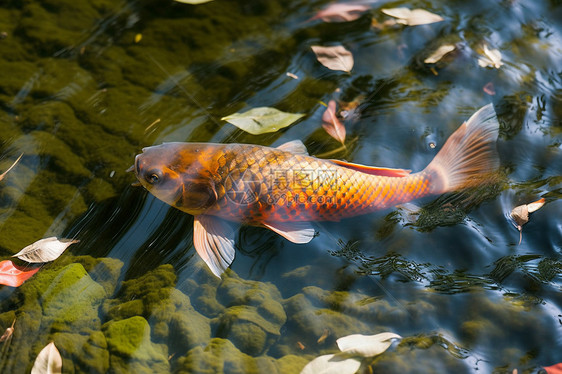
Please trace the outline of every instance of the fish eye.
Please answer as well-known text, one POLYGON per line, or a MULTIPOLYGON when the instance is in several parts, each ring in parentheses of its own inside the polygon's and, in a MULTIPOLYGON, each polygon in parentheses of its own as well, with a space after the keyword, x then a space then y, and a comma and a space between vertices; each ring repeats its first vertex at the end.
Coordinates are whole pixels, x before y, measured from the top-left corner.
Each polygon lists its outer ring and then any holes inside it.
POLYGON ((146 180, 149 184, 156 184, 160 182, 163 178, 163 175, 161 171, 157 170, 151 170, 151 171, 147 173, 146 180))

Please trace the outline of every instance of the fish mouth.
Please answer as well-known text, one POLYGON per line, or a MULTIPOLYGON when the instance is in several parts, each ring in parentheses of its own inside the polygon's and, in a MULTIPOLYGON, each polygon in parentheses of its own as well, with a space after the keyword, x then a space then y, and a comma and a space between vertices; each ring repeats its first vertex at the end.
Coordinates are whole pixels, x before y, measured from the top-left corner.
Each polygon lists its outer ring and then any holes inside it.
MULTIPOLYGON (((127 170, 126 168, 126 172, 135 172, 135 174, 137 177, 138 178, 140 170, 139 156, 138 154, 135 158, 135 160, 134 165, 130 166, 127 170)), ((141 184, 139 181, 135 181, 130 185, 134 187, 141 186, 141 184)))
POLYGON ((132 172, 134 171, 136 175, 138 175, 140 170, 139 156, 138 154, 135 158, 134 164, 125 170, 127 172, 132 172))

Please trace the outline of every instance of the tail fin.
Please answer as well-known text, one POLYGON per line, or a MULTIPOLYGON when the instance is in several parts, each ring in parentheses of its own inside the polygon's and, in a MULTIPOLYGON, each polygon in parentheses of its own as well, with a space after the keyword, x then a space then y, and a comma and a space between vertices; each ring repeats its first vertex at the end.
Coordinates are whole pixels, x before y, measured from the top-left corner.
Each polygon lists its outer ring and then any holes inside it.
POLYGON ((486 176, 499 167, 499 161, 495 144, 498 136, 499 126, 494 109, 492 104, 488 104, 473 114, 469 120, 461 125, 447 140, 442 148, 424 171, 431 177, 431 192, 437 194, 469 187, 473 187, 481 184, 486 176))

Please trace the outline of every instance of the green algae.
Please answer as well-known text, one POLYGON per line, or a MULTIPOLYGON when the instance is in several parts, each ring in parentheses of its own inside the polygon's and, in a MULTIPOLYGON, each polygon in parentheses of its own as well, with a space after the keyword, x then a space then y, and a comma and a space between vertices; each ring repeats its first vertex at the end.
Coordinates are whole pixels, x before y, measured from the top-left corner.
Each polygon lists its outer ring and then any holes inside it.
MULTIPOLYGON (((80 347, 90 345, 88 336, 95 336, 102 326, 98 311, 102 302, 113 290, 108 284, 115 285, 122 263, 114 259, 95 259, 85 256, 72 258, 68 256, 61 261, 44 268, 19 288, 12 299, 3 302, 2 310, 11 309, 16 311, 0 314, 0 321, 5 321, 10 318, 16 318, 16 326, 6 356, 2 361, 2 370, 11 371, 19 367, 30 367, 39 351, 51 340, 62 350, 63 360, 69 368, 75 360, 85 366, 93 364, 101 373, 106 366, 100 367, 97 359, 105 355, 102 351, 92 355, 95 359, 89 360, 82 353, 80 347), (105 288, 93 280, 85 269, 92 269, 95 278, 105 284, 105 288)), ((98 342, 98 345, 106 344, 98 342)))
POLYGON ((241 352, 235 347, 233 343, 225 339, 213 338, 205 348, 199 347, 193 349, 184 357, 178 360, 178 364, 173 373, 220 373, 220 372, 237 374, 268 373, 298 373, 308 361, 304 358, 295 356, 287 356, 277 360, 271 358, 266 356, 252 357, 241 352))
POLYGON ((188 296, 174 288, 176 279, 172 265, 164 265, 138 278, 125 281, 115 299, 106 299, 101 309, 110 321, 116 321, 143 316, 150 325, 155 342, 167 343, 174 347, 174 352, 169 353, 181 355, 196 346, 204 344, 211 338, 209 319, 196 311, 193 307, 188 296))
POLYGON ((107 343, 110 354, 110 366, 117 372, 122 371, 126 372, 153 373, 165 372, 169 371, 169 365, 166 353, 166 345, 153 343, 150 338, 151 334, 150 327, 147 321, 138 315, 127 319, 115 321, 111 321, 103 325, 103 330, 107 343))

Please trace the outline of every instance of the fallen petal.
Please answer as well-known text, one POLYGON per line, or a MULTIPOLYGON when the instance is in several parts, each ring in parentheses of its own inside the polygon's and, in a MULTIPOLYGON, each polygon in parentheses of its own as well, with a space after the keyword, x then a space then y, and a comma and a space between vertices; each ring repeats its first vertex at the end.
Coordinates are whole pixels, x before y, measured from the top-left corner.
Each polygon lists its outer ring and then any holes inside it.
POLYGON ((345 353, 367 357, 377 356, 387 350, 392 343, 392 339, 401 339, 401 336, 388 332, 372 335, 354 334, 337 339, 337 344, 341 351, 345 353))

